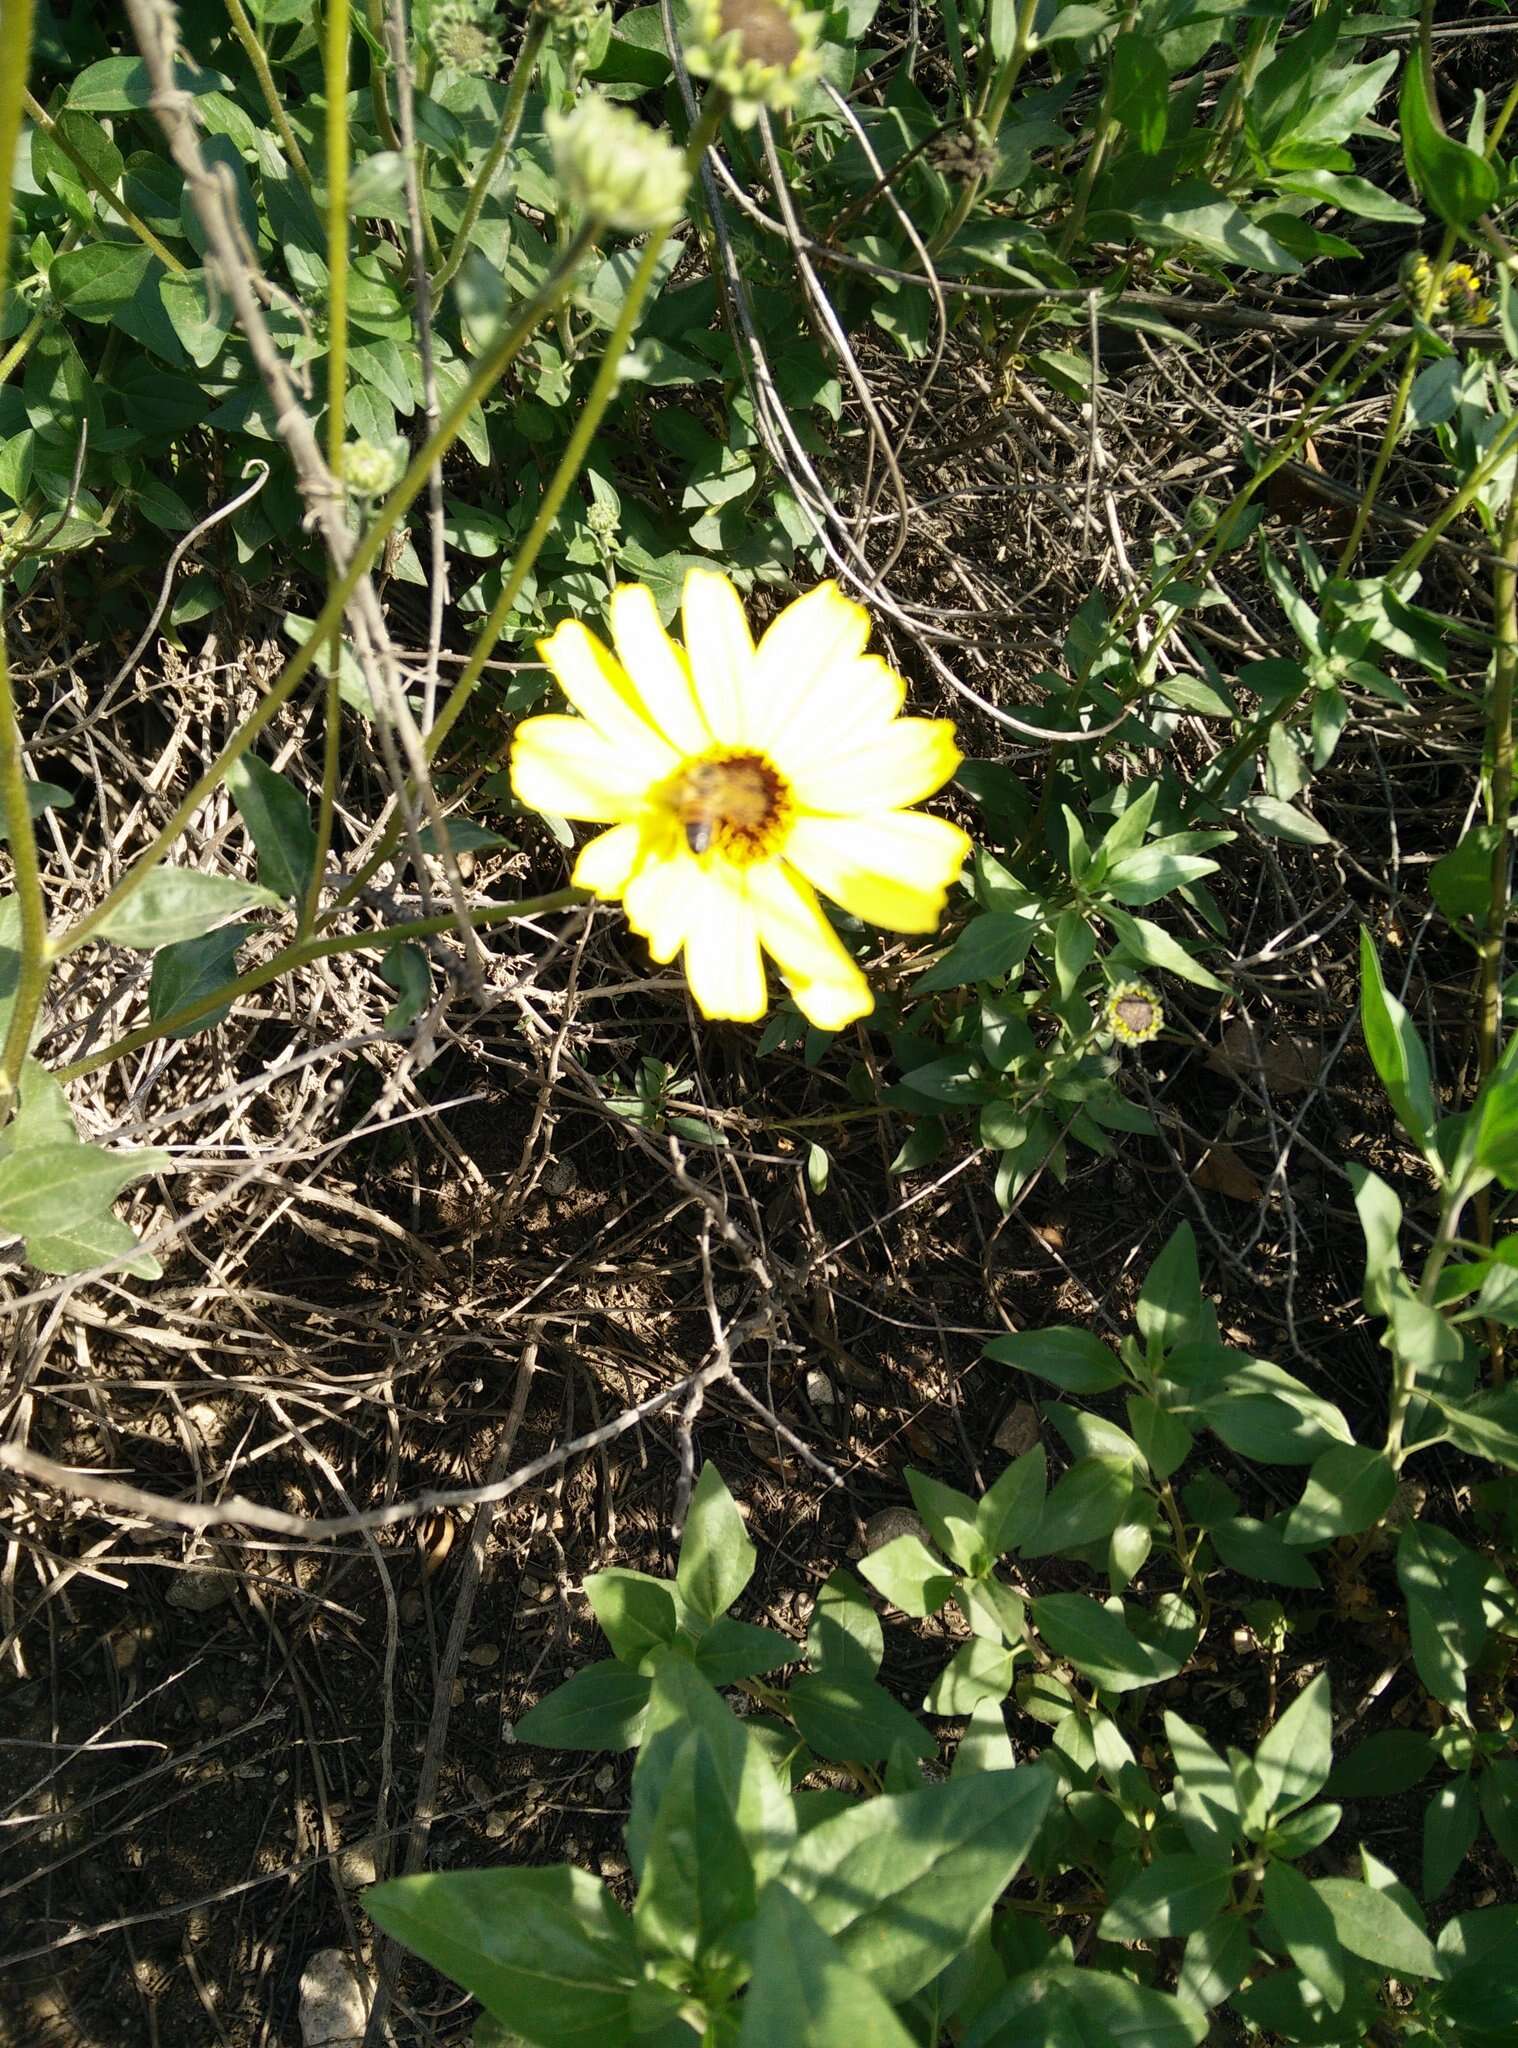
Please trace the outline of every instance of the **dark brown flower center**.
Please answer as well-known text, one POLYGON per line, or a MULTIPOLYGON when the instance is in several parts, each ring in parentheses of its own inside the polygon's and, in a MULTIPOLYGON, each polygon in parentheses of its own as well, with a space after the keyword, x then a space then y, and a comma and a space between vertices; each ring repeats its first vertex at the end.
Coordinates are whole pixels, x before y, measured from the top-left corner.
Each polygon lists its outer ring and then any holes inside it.
POLYGON ((721 0, 719 18, 722 34, 738 34, 743 58, 756 63, 786 68, 800 55, 801 43, 793 22, 775 0, 721 0))
POLYGON ((674 781, 671 803, 691 851, 699 857, 714 849, 730 861, 743 866, 771 854, 776 849, 792 808, 789 786, 771 762, 759 752, 734 750, 716 753, 689 763, 674 781))

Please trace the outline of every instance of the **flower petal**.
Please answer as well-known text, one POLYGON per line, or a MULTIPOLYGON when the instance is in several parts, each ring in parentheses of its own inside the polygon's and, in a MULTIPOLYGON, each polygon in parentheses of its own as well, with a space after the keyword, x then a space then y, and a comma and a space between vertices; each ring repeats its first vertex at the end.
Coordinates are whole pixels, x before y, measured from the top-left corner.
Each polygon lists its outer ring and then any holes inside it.
POLYGON ((737 746, 748 741, 747 712, 753 689, 753 644, 740 598, 727 577, 696 567, 687 573, 682 595, 682 624, 686 651, 694 688, 707 726, 718 745, 737 746))
POLYGON ((689 873, 697 867, 695 861, 682 851, 673 857, 650 856, 635 872, 623 891, 623 906, 630 928, 646 940, 653 959, 663 964, 672 960, 685 940, 690 910, 689 873))
POLYGON ((831 927, 811 887, 778 861, 754 865, 747 873, 749 895, 757 916, 760 942, 775 959, 803 1014, 819 1029, 837 1030, 873 1009, 874 998, 868 982, 831 927))
POLYGON ((572 872, 574 886, 587 889, 605 901, 620 898, 649 850, 647 834, 641 824, 629 822, 616 825, 592 839, 580 850, 572 872))
POLYGON ((786 836, 785 856, 811 883, 855 916, 887 929, 912 933, 935 931, 944 909, 947 890, 970 851, 970 840, 957 826, 925 812, 895 811, 872 815, 841 817, 798 816, 786 836))
POLYGON ((791 774, 792 791, 807 809, 836 814, 876 813, 914 804, 935 793, 951 777, 962 760, 951 721, 902 718, 874 734, 865 734, 850 751, 815 758, 791 774))
POLYGON ((819 708, 810 702, 815 694, 829 699, 836 687, 837 675, 857 661, 869 641, 870 619, 864 609, 844 596, 837 583, 829 579, 788 605, 768 626, 756 650, 754 703, 749 737, 774 755, 803 712, 819 708))
POLYGON ((691 860, 684 958, 688 983, 697 1005, 708 1018, 752 1021, 764 1016, 768 1000, 760 948, 759 928, 742 872, 719 862, 707 866, 691 860))
POLYGON ((627 674, 601 642, 578 620, 565 620, 549 638, 539 642, 539 650, 571 705, 611 744, 642 762, 645 781, 658 781, 672 773, 676 765, 676 753, 643 706, 627 674))
POLYGON ((709 749, 713 741, 693 689, 688 661, 663 628, 652 592, 642 584, 623 584, 613 590, 609 603, 610 619, 617 655, 653 723, 682 755, 700 755, 709 749))
POLYGON ((512 791, 525 806, 559 816, 595 822, 619 822, 636 816, 644 805, 648 779, 636 752, 615 747, 584 719, 554 714, 525 719, 514 731, 510 759, 512 791))

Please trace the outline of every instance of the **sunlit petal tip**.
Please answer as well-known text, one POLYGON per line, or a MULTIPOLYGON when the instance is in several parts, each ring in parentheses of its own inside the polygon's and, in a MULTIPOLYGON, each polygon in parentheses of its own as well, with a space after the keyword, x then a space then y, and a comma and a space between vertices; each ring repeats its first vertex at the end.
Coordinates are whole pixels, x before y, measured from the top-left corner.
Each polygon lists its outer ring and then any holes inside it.
POLYGON ((589 841, 578 854, 571 876, 574 886, 586 889, 604 901, 620 898, 647 854, 646 838, 639 824, 628 822, 616 825, 589 841))
POLYGON ((754 663, 753 642, 741 599, 729 578, 717 572, 698 567, 687 571, 682 594, 682 628, 693 685, 704 721, 719 744, 742 744, 748 737, 748 713, 754 663))
POLYGON ((791 992, 797 1006, 810 1024, 820 1030, 837 1031, 871 1013, 876 1005, 874 995, 861 974, 858 979, 837 982, 821 981, 791 984, 791 992))
POLYGON ((528 808, 558 816, 592 822, 612 823, 635 817, 643 806, 645 786, 635 762, 631 762, 585 720, 556 713, 525 719, 515 730, 509 760, 509 775, 514 796, 528 808))

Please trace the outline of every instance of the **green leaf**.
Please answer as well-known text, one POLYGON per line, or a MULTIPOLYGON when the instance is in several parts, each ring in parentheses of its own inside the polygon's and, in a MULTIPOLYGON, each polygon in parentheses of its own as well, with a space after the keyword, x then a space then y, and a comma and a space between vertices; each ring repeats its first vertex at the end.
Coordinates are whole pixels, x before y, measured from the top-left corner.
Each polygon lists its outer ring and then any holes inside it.
POLYGON ((1036 1766, 974 1774, 857 1803, 801 1836, 782 1870, 784 1883, 805 1902, 819 1926, 833 1936, 843 1957, 894 2003, 909 1998, 957 1956, 1028 1855, 1055 1790, 1053 1774, 1036 1766))
POLYGON ((1143 907, 1157 901, 1173 891, 1218 871, 1218 862, 1187 851, 1176 851, 1170 841, 1157 840, 1122 857, 1110 868, 1100 885, 1102 893, 1129 907, 1143 907))
POLYGON ((1433 1766, 1435 1751, 1429 1737, 1415 1730, 1388 1729, 1369 1736, 1345 1757, 1336 1761, 1325 1789, 1337 1798, 1391 1797, 1419 1783, 1433 1766))
POLYGON ((1009 1465, 983 1496, 977 1511, 977 1526, 992 1558, 1017 1550, 1036 1527, 1041 1515, 1045 1492, 1046 1457, 1042 1445, 1036 1445, 1009 1465))
POLYGON ((1518 1469, 1518 1384, 1511 1383, 1472 1396, 1460 1403, 1430 1396, 1430 1405, 1437 1410, 1447 1435, 1459 1448, 1514 1469, 1518 1469))
POLYGON ((0 1241, 21 1237, 30 1263, 47 1273, 68 1274, 114 1263, 143 1278, 157 1277, 161 1269, 150 1255, 137 1252, 135 1234, 112 1214, 111 1203, 129 1182, 168 1166, 168 1154, 149 1149, 113 1154, 78 1140, 63 1088, 42 1068, 29 1059, 23 1063, 18 1111, 0 1135, 0 1241))
POLYGON ((387 949, 380 962, 380 974, 386 984, 397 991, 399 1000, 386 1011, 384 1022, 385 1033, 393 1035, 404 1031, 426 1006, 431 990, 431 976, 427 955, 423 948, 410 941, 394 943, 387 949))
POLYGON ((1332 1715, 1328 1678, 1320 1672, 1264 1735, 1255 1752, 1254 1763, 1266 1808, 1275 1816, 1290 1813, 1315 1796, 1327 1781, 1332 1761, 1332 1715))
POLYGON ((726 1686, 797 1660, 797 1644, 777 1632, 740 1621, 731 1616, 721 1616, 702 1634, 694 1652, 694 1667, 714 1686, 726 1686))
POLYGON ((1025 959, 1039 928, 1041 914, 1036 903, 1025 910, 987 912, 974 917, 960 932, 946 953, 913 984, 915 994, 924 994, 977 982, 1001 980, 1025 959))
POLYGON ((254 906, 278 907, 279 899, 271 890, 226 875, 196 870, 156 867, 98 928, 99 936, 117 944, 139 950, 152 950, 197 936, 254 906))
POLYGON ((1518 1077, 1499 1079, 1494 1076, 1483 1086, 1475 1108, 1473 1137, 1475 1164, 1496 1177, 1507 1189, 1518 1187, 1518 1077))
POLYGON ((1045 1500, 1038 1524, 1021 1546, 1024 1557, 1057 1555, 1108 1536, 1124 1519, 1135 1494, 1135 1469, 1126 1458, 1097 1456, 1080 1459, 1056 1484, 1045 1500))
POLYGON ((898 1743, 906 1747, 914 1756, 926 1758, 936 1754, 937 1742, 903 1706, 872 1680, 855 1671, 831 1674, 807 1672, 794 1681, 786 1694, 787 1705, 805 1742, 819 1755, 835 1762, 873 1763, 887 1756, 898 1743))
POLYGON ((1302 1497, 1288 1515, 1283 1533, 1287 1543, 1307 1548, 1316 1547, 1339 1535, 1359 1533, 1378 1522, 1396 1498, 1397 1474, 1384 1453, 1366 1446, 1336 1444, 1313 1463, 1302 1497))
POLYGON ((1122 1386, 1125 1377, 1111 1349, 1091 1332, 1075 1327, 1057 1326, 1045 1329, 1020 1331, 992 1339, 985 1347, 983 1355, 995 1362, 1015 1366, 1072 1393, 1091 1394, 1122 1386))
POLYGON ((978 2016, 963 2039, 962 2048, 1199 2048, 1209 2032, 1206 2014, 1188 2001, 1134 1983, 1108 1970, 1054 1963, 1017 1975, 978 2016))
POLYGON ((1068 1660, 1107 1691, 1119 1692, 1164 1681, 1178 1673, 1189 1651, 1179 1656, 1137 1638, 1121 1616, 1085 1594, 1056 1593, 1032 1601, 1032 1620, 1049 1651, 1068 1660))
POLYGON ((279 896, 297 902, 303 900, 314 871, 316 836, 304 797, 285 778, 251 753, 243 755, 227 772, 226 782, 257 849, 259 880, 279 896))
POLYGON ((1442 1894, 1470 1852, 1481 1824, 1477 1788, 1468 1774, 1459 1775, 1437 1789, 1425 1810, 1422 1837, 1421 1888, 1423 1899, 1432 1901, 1442 1894))
POLYGON ((1247 798, 1241 807, 1243 814, 1262 836, 1308 846, 1332 845, 1332 835, 1308 813, 1277 797, 1258 793, 1247 798))
POLYGON ((95 323, 109 322, 118 311, 134 299, 155 259, 144 245, 134 240, 126 243, 94 243, 59 254, 50 266, 48 284, 59 304, 78 319, 95 323))
POLYGON ((1265 1360, 1248 1359, 1234 1367, 1225 1381, 1202 1391, 1194 1403, 1196 1415, 1233 1451, 1258 1463, 1309 1464, 1335 1442, 1353 1442, 1352 1430, 1340 1410, 1282 1369, 1265 1360))
POLYGON ((1150 34, 1127 32, 1117 36, 1109 51, 1112 117, 1128 130, 1141 154, 1154 156, 1164 145, 1168 121, 1169 75, 1163 58, 1150 34))
POLYGON ((668 1584, 649 1575, 621 1567, 587 1575, 582 1586, 594 1614, 618 1661, 635 1669, 648 1651, 671 1644, 679 1632, 674 1599, 668 1584))
POLYGON ((541 2048, 610 2048, 631 2039, 629 1996, 644 1971, 630 1923, 599 1880, 568 1866, 422 1874, 382 1884, 365 1892, 364 1906, 379 1926, 478 1998, 490 2014, 541 2048))
POLYGON ((1361 979, 1361 1020, 1367 1048, 1394 1110, 1406 1133, 1425 1154, 1432 1152, 1434 1127, 1438 1119, 1426 1051, 1402 1004, 1386 990, 1377 955, 1368 932, 1362 927, 1360 937, 1361 979))
POLYGON ((1186 948, 1162 929, 1148 920, 1132 916, 1103 901, 1099 913, 1116 933, 1124 954, 1141 965, 1173 973, 1195 985, 1226 994, 1226 985, 1198 962, 1186 948))
POLYGON ((860 1582, 843 1567, 836 1568, 818 1592, 807 1634, 806 1659, 813 1667, 827 1672, 856 1671, 870 1678, 878 1671, 883 1656, 884 1636, 880 1622, 860 1582))
MULTIPOLYGON (((1434 862, 1429 871, 1429 889, 1443 914, 1453 922, 1482 917, 1491 900, 1492 864, 1498 838, 1493 828, 1482 823, 1468 829, 1454 848, 1434 862)), ((1452 357, 1434 367, 1441 370, 1452 366, 1458 375, 1461 359, 1452 357)))
POLYGON ((913 2038, 868 1976, 848 1966, 837 1943, 822 1932, 814 1919, 782 1883, 767 1886, 751 1933, 752 1981, 741 2008, 738 2048, 854 2048, 866 2041, 874 2048, 916 2048, 913 2038))
MULTIPOLYGON (((236 953, 256 927, 236 924, 162 948, 154 957, 149 984, 149 1017, 156 1024, 185 1007, 212 996, 236 976, 236 953)), ((231 1002, 222 1003, 166 1034, 173 1038, 186 1038, 216 1025, 230 1012, 231 1002)))
MULTIPOLYGON (((110 57, 86 66, 72 79, 66 103, 72 109, 96 112, 119 113, 148 109, 152 103, 153 87, 145 62, 138 57, 110 57)), ((178 91, 196 95, 208 94, 224 83, 218 76, 181 62, 174 65, 174 84, 178 91)))
POLYGON ((980 1702, 1003 1700, 1011 1690, 1014 1665, 1013 1652, 978 1634, 956 1650, 924 1697, 923 1710, 937 1716, 968 1716, 980 1702))
POLYGON ((1218 2006, 1236 1990, 1258 1961, 1245 1924, 1239 1917, 1224 1917, 1202 1927, 1187 1939, 1176 1990, 1182 1999, 1206 2011, 1218 2006))
POLYGON ((1141 199, 1125 210, 1137 225, 1141 239, 1157 249, 1195 249, 1224 263, 1280 274, 1294 273, 1302 267, 1298 260, 1265 230, 1255 225, 1234 202, 1201 180, 1193 179, 1141 199))
POLYGON ((1506 1861, 1518 1868, 1518 1761, 1511 1758, 1489 1759, 1480 1776, 1478 1786, 1480 1809, 1488 1829, 1506 1861))
MULTIPOLYGON (((733 1931, 754 1917, 756 1897, 754 1869, 735 1819, 717 1756, 699 1728, 685 1730, 663 1774, 658 1803, 647 1826, 633 1921, 645 1951, 662 1951, 695 1966, 731 1960, 733 1931)), ((639 1764, 652 1753, 646 1745, 639 1764)))
POLYGON ((1439 1966, 1427 1936, 1390 1894, 1357 1881, 1343 1878, 1325 1878, 1314 1881, 1313 1888, 1328 1906, 1340 1944, 1349 1952, 1406 1980, 1439 1975, 1439 1966))
POLYGON ((726 1610, 745 1588, 754 1570, 756 1554, 736 1505, 715 1466, 705 1463, 692 1496, 681 1543, 675 1583, 677 1598, 686 1615, 705 1626, 726 1610))
POLYGON ((1103 1915, 1098 1928, 1098 1939, 1122 1942, 1187 1935, 1214 1919, 1228 1902, 1231 1890, 1230 1873, 1215 1860, 1187 1853, 1160 1856, 1118 1892, 1103 1915))
POLYGON ((1208 1535, 1221 1561, 1233 1570, 1268 1583, 1315 1590, 1321 1583, 1318 1574, 1301 1551, 1288 1544, 1277 1525, 1245 1517, 1224 1518, 1209 1528, 1208 1535))
POLYGON ((1430 104, 1421 52, 1414 46, 1405 62, 1400 102, 1400 120, 1404 159, 1413 187, 1442 221, 1457 229, 1469 228, 1494 205, 1500 188, 1496 171, 1478 152, 1454 141, 1445 133, 1430 104))
POLYGON ((1000 1700, 982 1699, 971 1709, 966 1729, 957 1747, 951 1769, 951 1779, 993 1770, 1012 1770, 1015 1766, 1015 1757, 1007 1730, 1004 1707, 1000 1700))
POLYGON ((1407 1607, 1407 1621, 1415 1665, 1425 1688, 1445 1706, 1462 1715, 1466 1712, 1466 1674, 1482 1652, 1487 1632, 1484 1608, 1485 1569, 1475 1554, 1434 1523, 1409 1522, 1398 1539, 1396 1572, 1407 1607))
POLYGON ((576 1750, 625 1750, 638 1745, 652 1681, 618 1662, 606 1661, 583 1667, 517 1722, 516 1739, 544 1746, 576 1750))
POLYGON ((942 1607, 954 1589, 955 1580, 917 1536, 907 1533, 893 1539, 859 1562, 860 1575, 902 1612, 920 1619, 942 1607))
POLYGON ((1344 1953, 1329 1906, 1314 1887, 1292 1865, 1272 1858, 1267 1863, 1263 1886, 1263 1902, 1277 1933, 1302 1974, 1320 1991, 1330 2007, 1337 2012, 1344 2004, 1347 1988, 1344 1953))
POLYGON ((989 1566, 992 1557, 982 1541, 977 1520, 977 1505, 970 1497, 914 1468, 906 1467, 905 1474, 915 1507, 940 1550, 966 1572, 977 1572, 989 1566))
POLYGON ((1168 1352, 1185 1342, 1198 1341, 1210 1334, 1204 1324, 1198 1261, 1194 1235, 1190 1223, 1182 1223, 1173 1233, 1149 1269, 1137 1302, 1136 1317, 1140 1330, 1151 1349, 1168 1352))
POLYGON ((1163 1718, 1177 1774, 1175 1792, 1178 1817, 1193 1852, 1212 1861, 1231 1864, 1234 1847, 1242 1834, 1237 1793, 1229 1766, 1200 1732, 1169 1710, 1163 1718))

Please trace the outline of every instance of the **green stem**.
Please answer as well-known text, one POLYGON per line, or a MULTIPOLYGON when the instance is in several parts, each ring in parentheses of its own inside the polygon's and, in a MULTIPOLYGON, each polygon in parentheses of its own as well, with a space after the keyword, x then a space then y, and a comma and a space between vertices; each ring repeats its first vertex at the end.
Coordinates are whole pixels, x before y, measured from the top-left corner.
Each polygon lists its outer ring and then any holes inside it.
POLYGON ((52 117, 28 91, 22 96, 26 113, 73 166, 82 180, 96 195, 138 238, 167 269, 176 274, 185 275, 187 267, 113 190, 71 143, 52 117))
POLYGON ((229 19, 253 69, 263 98, 292 168, 309 191, 311 183, 309 167, 291 126, 276 88, 266 54, 241 0, 225 0, 229 19))
POLYGON ((547 30, 547 16, 535 9, 531 15, 509 79, 507 98, 496 135, 471 188, 465 210, 444 265, 431 282, 433 309, 441 303, 442 295, 462 264, 491 186, 502 161, 517 139, 528 89, 547 30))
POLYGON ((366 19, 375 47, 371 49, 369 75, 371 100, 375 121, 385 148, 398 154, 402 145, 389 105, 385 65, 379 53, 386 45, 385 23, 382 0, 366 0, 366 19))
MULTIPOLYGON (((46 904, 42 889, 35 829, 28 798, 22 738, 6 650, 0 635, 0 811, 11 850, 15 890, 18 899, 21 943, 14 1006, 0 1057, 0 1109, 12 1096, 47 987, 49 964, 46 904)), ((15 188, 9 171, 15 162, 32 44, 33 0, 0 0, 0 167, 0 306, 4 301, 15 188)))
MULTIPOLYGON (((1469 1195, 1467 1183, 1461 1182, 1445 1190, 1440 1222, 1425 1261, 1418 1292, 1419 1301, 1432 1309, 1439 1276, 1458 1240, 1460 1218, 1469 1195)), ((1412 1356, 1400 1352, 1394 1353, 1395 1373, 1384 1451, 1394 1469, 1399 1469, 1409 1453, 1402 1448, 1406 1419, 1417 1385, 1417 1363, 1412 1356)))
MULTIPOLYGON (((469 659, 424 742, 428 762, 435 760, 441 745, 467 705, 585 457, 616 388, 627 349, 671 229, 649 235, 571 436, 501 591, 479 631, 469 659)), ((726 108, 725 94, 710 92, 686 149, 686 163, 694 174, 719 127, 726 108)), ((399 810, 387 822, 374 853, 340 893, 328 916, 344 906, 385 861, 399 838, 399 810)))
MULTIPOLYGON (((994 147, 1013 92, 1029 55, 1033 25, 1037 10, 1037 0, 1020 0, 1014 26, 1013 45, 999 74, 994 78, 981 120, 990 144, 994 147)), ((949 217, 930 242, 930 253, 936 256, 960 230, 984 187, 986 179, 978 176, 967 180, 949 217)))
MULTIPOLYGON (((55 316, 44 309, 35 314, 10 348, 0 360, 0 385, 6 383, 55 316)), ((60 240, 56 254, 62 254, 76 246, 82 231, 72 224, 60 240)))
POLYGON ((369 528, 361 535, 346 569, 333 585, 307 639, 296 649, 260 704, 180 802, 155 839, 102 902, 78 921, 55 947, 55 952, 71 951, 94 934, 165 857, 192 816, 294 692, 341 620, 347 603, 362 576, 371 568, 391 531, 425 485, 432 467, 453 443, 469 411, 494 386, 537 327, 570 288, 579 259, 593 237, 587 227, 558 271, 547 280, 449 405, 434 433, 417 453, 369 528))
MULTIPOLYGON (((438 936, 458 929, 453 912, 368 931, 323 937, 300 937, 257 968, 251 969, 205 996, 185 1004, 151 1024, 138 1027, 98 1053, 56 1070, 55 1078, 64 1083, 97 1070, 165 1036, 193 1024, 221 1006, 320 959, 348 952, 392 946, 407 940, 438 936)), ((563 888, 541 896, 504 904, 490 904, 470 911, 471 928, 478 930, 516 919, 569 908, 589 900, 586 890, 563 888)))

